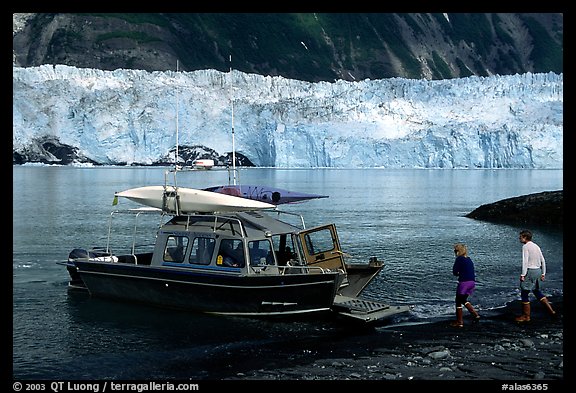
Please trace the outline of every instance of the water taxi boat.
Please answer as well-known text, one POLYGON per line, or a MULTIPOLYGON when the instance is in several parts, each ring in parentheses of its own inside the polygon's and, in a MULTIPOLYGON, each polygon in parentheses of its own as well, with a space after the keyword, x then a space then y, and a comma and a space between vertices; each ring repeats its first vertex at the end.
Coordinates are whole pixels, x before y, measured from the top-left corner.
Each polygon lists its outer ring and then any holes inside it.
MULTIPOLYGON (((167 186, 164 193, 157 194, 164 204, 149 200, 151 194, 146 194, 146 199, 131 199, 148 206, 113 211, 110 216, 107 243, 104 248, 82 249, 76 248, 71 251, 65 264, 70 276, 69 287, 86 290, 93 296, 119 299, 184 310, 229 315, 252 316, 271 316, 322 313, 335 313, 344 317, 367 322, 378 321, 410 310, 410 306, 395 306, 361 298, 361 293, 384 266, 374 258, 366 264, 347 264, 334 223, 306 229, 303 216, 281 211, 276 206, 228 195, 213 193, 218 198, 237 198, 223 203, 223 211, 195 211, 193 200, 183 200, 194 191, 167 186), (143 248, 139 238, 143 232, 137 225, 143 215, 154 215, 158 217, 153 244, 143 248), (135 224, 123 225, 132 233, 121 235, 113 234, 117 221, 126 222, 128 217, 135 224), (128 249, 124 252, 115 252, 119 249, 111 243, 119 236, 124 239, 130 238, 128 249), (241 209, 242 200, 251 205, 241 209)), ((115 196, 134 196, 134 192, 123 191, 115 196)), ((205 201, 197 206, 207 206, 205 201)))
POLYGON ((193 161, 192 166, 194 169, 209 170, 213 168, 215 164, 213 159, 198 159, 193 161))

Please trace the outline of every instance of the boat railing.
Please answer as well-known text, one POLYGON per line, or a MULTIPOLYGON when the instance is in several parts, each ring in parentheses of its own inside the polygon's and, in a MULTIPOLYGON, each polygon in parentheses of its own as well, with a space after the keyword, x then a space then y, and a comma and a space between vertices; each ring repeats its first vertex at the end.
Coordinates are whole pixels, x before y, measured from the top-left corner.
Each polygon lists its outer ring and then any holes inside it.
POLYGON ((301 214, 293 212, 285 211, 276 209, 276 210, 271 211, 279 216, 282 214, 294 216, 300 219, 301 227, 301 229, 306 229, 304 218, 301 214))
MULTIPOLYGON (((268 265, 271 266, 277 267, 280 274, 296 274, 303 273, 322 274, 331 273, 337 271, 333 269, 329 269, 321 267, 316 266, 302 265, 288 265, 282 266, 268 265)), ((338 273, 345 274, 344 270, 340 269, 337 269, 338 273)))
POLYGON ((113 223, 113 218, 118 215, 130 215, 134 216, 134 223, 131 237, 132 237, 130 248, 132 256, 136 254, 136 247, 141 248, 148 245, 136 244, 138 229, 138 220, 141 215, 150 214, 160 215, 160 221, 157 227, 160 227, 162 223, 162 218, 166 215, 161 209, 150 207, 140 207, 138 208, 123 210, 115 210, 110 213, 109 220, 106 247, 105 251, 109 253, 111 252, 110 247, 112 235, 113 223))
MULTIPOLYGON (((224 225, 231 222, 237 222, 240 229, 241 236, 242 238, 246 238, 247 236, 245 228, 243 223, 239 219, 234 217, 224 216, 214 215, 214 227, 213 231, 216 232, 218 224, 218 219, 219 217, 224 219, 221 225, 224 225)), ((231 229, 233 232, 233 225, 231 225, 231 229)))
POLYGON ((230 228, 233 233, 235 231, 233 223, 237 225, 241 237, 246 239, 247 233, 244 224, 240 219, 228 215, 213 213, 207 214, 189 213, 179 215, 179 217, 185 218, 187 220, 183 224, 187 230, 190 225, 190 219, 193 218, 206 221, 206 222, 211 221, 212 223, 212 231, 215 233, 225 225, 230 224, 230 228))

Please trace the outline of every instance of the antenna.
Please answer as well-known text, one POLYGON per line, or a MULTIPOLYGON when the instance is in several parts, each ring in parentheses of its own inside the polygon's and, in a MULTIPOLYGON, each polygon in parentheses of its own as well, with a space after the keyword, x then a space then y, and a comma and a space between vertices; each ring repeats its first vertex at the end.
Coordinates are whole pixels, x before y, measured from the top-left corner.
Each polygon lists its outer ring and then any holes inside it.
POLYGON ((233 181, 233 185, 236 185, 236 165, 235 146, 235 142, 234 119, 234 99, 233 94, 232 71, 232 57, 230 54, 229 58, 230 62, 230 84, 231 90, 230 94, 231 100, 231 114, 232 148, 232 161, 233 181))
MULTIPOLYGON (((177 178, 178 164, 178 158, 179 154, 178 150, 179 142, 178 138, 179 118, 179 97, 178 88, 176 88, 176 138, 175 159, 173 175, 174 182, 173 186, 175 191, 175 212, 178 216, 180 213, 180 198, 178 194, 177 178)), ((167 169, 164 174, 163 206, 162 210, 165 211, 167 210, 167 204, 168 192, 167 194, 168 181, 167 177, 169 172, 167 169)), ((176 71, 178 74, 179 68, 179 64, 177 59, 176 71)))
MULTIPOLYGON (((175 173, 178 169, 178 159, 179 153, 178 149, 179 145, 179 91, 177 87, 176 90, 176 139, 175 160, 175 173)), ((176 73, 180 72, 179 71, 179 64, 177 59, 176 73)))

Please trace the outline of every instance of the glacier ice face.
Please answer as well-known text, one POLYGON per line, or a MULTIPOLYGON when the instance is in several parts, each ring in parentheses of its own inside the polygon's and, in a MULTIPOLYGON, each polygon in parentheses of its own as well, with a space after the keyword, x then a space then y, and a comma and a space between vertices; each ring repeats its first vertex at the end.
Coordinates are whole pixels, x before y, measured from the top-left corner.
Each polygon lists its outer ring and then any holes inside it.
POLYGON ((284 167, 501 168, 563 168, 563 76, 551 73, 467 78, 433 81, 395 78, 382 80, 345 81, 313 83, 234 71, 226 73, 213 70, 189 72, 150 72, 135 70, 106 71, 55 65, 29 68, 13 67, 13 152, 21 152, 40 139, 49 137, 78 149, 81 155, 100 164, 132 163, 153 164, 178 145, 202 145, 221 154, 232 151, 231 131, 234 130, 236 150, 258 166, 284 167))

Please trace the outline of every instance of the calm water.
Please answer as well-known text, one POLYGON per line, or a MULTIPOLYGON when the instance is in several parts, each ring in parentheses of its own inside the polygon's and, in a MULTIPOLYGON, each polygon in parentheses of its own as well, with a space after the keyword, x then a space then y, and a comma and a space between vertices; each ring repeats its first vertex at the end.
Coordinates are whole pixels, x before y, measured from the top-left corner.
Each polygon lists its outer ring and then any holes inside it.
MULTIPOLYGON (((56 262, 66 260, 71 248, 105 244, 108 217, 111 211, 114 192, 138 186, 163 184, 165 168, 90 168, 27 166, 13 166, 13 376, 18 379, 218 379, 219 370, 207 360, 216 355, 224 356, 235 349, 272 342, 287 343, 298 338, 331 335, 340 328, 328 320, 268 321, 200 315, 97 299, 67 290, 68 273, 56 262)), ((335 169, 294 170, 280 169, 243 169, 239 176, 239 183, 268 185, 291 190, 330 195, 326 198, 281 208, 303 214, 308 227, 329 222, 336 223, 343 248, 354 262, 367 262, 372 255, 385 263, 385 269, 365 291, 364 296, 393 304, 414 304, 413 313, 393 319, 390 323, 403 323, 452 316, 456 281, 451 272, 453 261, 452 243, 465 241, 476 266, 478 286, 471 300, 480 311, 489 312, 519 298, 517 284, 521 261, 521 245, 516 238, 520 227, 475 221, 462 216, 483 204, 530 193, 563 189, 563 170, 433 170, 335 169)), ((542 247, 548 266, 546 294, 553 295, 563 294, 563 233, 559 230, 533 228, 535 241, 542 247)), ((202 172, 181 172, 178 181, 180 186, 200 188, 228 183, 228 171, 213 170, 202 172)), ((385 326, 374 334, 385 334, 385 326)))

